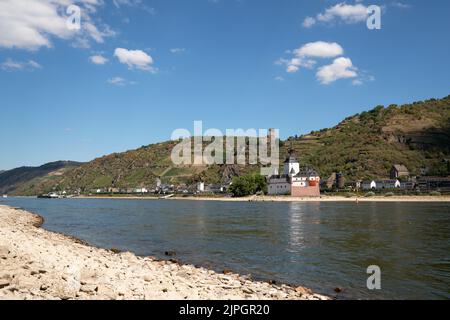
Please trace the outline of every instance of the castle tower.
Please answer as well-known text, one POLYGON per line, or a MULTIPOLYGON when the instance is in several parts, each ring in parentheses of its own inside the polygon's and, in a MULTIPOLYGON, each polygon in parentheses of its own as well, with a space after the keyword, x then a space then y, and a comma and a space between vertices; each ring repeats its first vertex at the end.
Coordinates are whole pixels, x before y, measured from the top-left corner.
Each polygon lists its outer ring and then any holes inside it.
POLYGON ((293 150, 291 150, 293 149, 289 150, 289 154, 287 158, 284 163, 284 174, 291 177, 297 175, 300 171, 300 166, 299 162, 296 157, 293 150))

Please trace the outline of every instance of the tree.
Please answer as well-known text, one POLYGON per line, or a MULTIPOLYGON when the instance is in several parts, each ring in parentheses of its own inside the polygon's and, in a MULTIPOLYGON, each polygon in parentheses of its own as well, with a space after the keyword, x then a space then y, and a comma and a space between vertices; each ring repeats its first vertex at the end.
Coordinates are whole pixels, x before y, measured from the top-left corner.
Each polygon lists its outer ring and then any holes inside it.
POLYGON ((260 192, 267 193, 267 184, 265 178, 259 174, 249 174, 247 175, 233 178, 233 182, 230 188, 230 192, 232 193, 234 197, 242 197, 256 194, 260 192))

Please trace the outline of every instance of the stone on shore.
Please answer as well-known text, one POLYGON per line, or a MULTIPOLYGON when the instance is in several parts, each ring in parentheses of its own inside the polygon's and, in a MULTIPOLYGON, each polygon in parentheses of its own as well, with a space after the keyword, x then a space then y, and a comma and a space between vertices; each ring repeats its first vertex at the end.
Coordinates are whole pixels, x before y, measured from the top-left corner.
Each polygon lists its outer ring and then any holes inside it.
MULTIPOLYGON (((94 248, 81 241, 60 234, 54 233, 38 228, 42 221, 40 217, 21 210, 0 205, 0 299, 47 299, 51 300, 86 299, 112 300, 119 299, 173 299, 177 300, 206 299, 210 300, 223 299, 296 299, 315 300, 328 299, 327 297, 315 294, 311 290, 301 287, 293 287, 272 283, 252 281, 250 277, 236 275, 230 269, 220 273, 190 265, 180 265, 178 261, 158 261, 154 258, 141 258, 130 252, 117 253, 107 250, 94 248)), ((172 257, 177 253, 168 250, 167 256, 172 257)))
POLYGON ((0 246, 0 259, 6 259, 8 256, 10 251, 9 250, 6 246, 0 246))

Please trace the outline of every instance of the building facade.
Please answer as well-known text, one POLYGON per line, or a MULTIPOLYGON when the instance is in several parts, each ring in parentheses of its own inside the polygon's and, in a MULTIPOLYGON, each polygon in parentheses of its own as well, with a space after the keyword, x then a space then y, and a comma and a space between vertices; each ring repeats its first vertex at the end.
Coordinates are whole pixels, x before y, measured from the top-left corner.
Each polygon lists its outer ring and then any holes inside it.
POLYGON ((390 173, 390 177, 391 179, 395 179, 408 178, 410 174, 408 169, 404 165, 394 164, 391 169, 390 173))
POLYGON ((371 181, 364 181, 362 184, 362 189, 365 190, 375 190, 394 189, 398 189, 402 188, 402 183, 398 180, 381 180, 373 181, 375 180, 371 181))
POLYGON ((295 197, 320 197, 320 176, 313 170, 309 168, 301 168, 299 162, 293 152, 291 150, 284 164, 284 170, 283 175, 273 175, 268 178, 268 195, 289 195, 295 197))

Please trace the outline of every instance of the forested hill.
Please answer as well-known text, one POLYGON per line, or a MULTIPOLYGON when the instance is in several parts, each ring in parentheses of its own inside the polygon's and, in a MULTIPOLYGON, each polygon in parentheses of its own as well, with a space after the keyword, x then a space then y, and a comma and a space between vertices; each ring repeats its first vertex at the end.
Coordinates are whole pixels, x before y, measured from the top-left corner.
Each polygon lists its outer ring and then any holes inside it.
POLYGON ((69 161, 58 161, 43 165, 39 167, 22 167, 7 171, 0 172, 0 194, 6 194, 8 193, 24 195, 35 193, 36 188, 52 188, 68 170, 78 167, 81 163, 69 161))
POLYGON ((446 162, 450 157, 450 95, 445 98, 427 100, 401 106, 391 105, 387 107, 379 106, 369 111, 349 117, 333 128, 320 130, 297 138, 291 138, 294 148, 300 156, 303 163, 310 165, 317 169, 323 177, 327 177, 333 172, 342 172, 350 179, 382 178, 387 176, 392 164, 405 164, 413 175, 448 175, 446 162))
MULTIPOLYGON (((281 142, 281 164, 284 159, 288 149, 292 146, 303 164, 315 168, 325 180, 333 172, 342 172, 348 180, 387 177, 392 164, 403 164, 415 175, 448 175, 446 162, 450 157, 450 95, 442 99, 431 99, 401 106, 393 105, 385 107, 379 106, 369 111, 349 117, 333 128, 325 129, 281 142)), ((52 170, 43 175, 27 174, 27 169, 22 168, 17 172, 8 171, 0 175, 0 192, 29 195, 58 190, 68 189, 73 190, 80 188, 84 191, 100 188, 120 188, 153 187, 157 177, 162 177, 164 183, 191 183, 202 180, 208 183, 217 183, 230 180, 233 176, 259 170, 257 166, 186 166, 178 167, 173 165, 170 158, 172 149, 178 142, 170 141, 141 147, 136 150, 108 155, 81 165, 68 165, 56 170, 52 170)))

